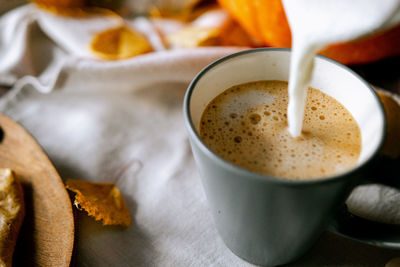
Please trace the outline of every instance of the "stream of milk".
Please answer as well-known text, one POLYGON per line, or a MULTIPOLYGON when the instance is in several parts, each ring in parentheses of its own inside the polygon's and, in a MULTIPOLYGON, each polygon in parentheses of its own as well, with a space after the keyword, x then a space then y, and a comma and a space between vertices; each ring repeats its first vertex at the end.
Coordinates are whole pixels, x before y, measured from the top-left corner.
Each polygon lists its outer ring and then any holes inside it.
POLYGON ((308 86, 311 80, 314 66, 314 58, 317 51, 329 44, 342 42, 358 38, 378 30, 400 22, 400 0, 282 0, 284 7, 292 32, 292 51, 290 67, 289 87, 288 123, 291 136, 296 137, 301 134, 307 91, 308 86))

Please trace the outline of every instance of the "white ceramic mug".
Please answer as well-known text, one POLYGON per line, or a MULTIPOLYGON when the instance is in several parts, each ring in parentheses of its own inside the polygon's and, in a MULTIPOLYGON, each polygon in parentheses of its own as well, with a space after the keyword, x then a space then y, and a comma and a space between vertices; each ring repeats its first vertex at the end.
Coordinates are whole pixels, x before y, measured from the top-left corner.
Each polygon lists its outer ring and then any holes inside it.
POLYGON ((301 256, 311 247, 333 218, 337 217, 346 199, 354 187, 370 178, 371 168, 379 159, 379 151, 385 138, 386 121, 383 107, 373 89, 362 79, 347 67, 327 58, 320 56, 316 57, 313 78, 310 85, 335 98, 349 110, 361 129, 362 148, 357 166, 347 171, 325 178, 314 180, 303 180, 297 181, 257 174, 239 167, 225 160, 213 152, 204 144, 199 135, 199 126, 202 113, 210 101, 225 90, 235 85, 259 80, 278 80, 287 81, 289 74, 290 50, 278 48, 262 48, 240 52, 220 59, 203 69, 191 83, 185 97, 184 108, 185 121, 188 130, 193 153, 201 174, 203 184, 217 228, 226 245, 237 255, 250 262, 261 265, 278 265, 290 262, 301 256))

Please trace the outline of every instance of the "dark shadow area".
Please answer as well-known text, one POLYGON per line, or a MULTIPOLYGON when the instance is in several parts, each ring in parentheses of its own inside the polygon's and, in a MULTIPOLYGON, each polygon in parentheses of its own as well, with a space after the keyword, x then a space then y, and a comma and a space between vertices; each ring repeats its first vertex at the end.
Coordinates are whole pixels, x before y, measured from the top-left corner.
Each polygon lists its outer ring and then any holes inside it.
MULTIPOLYGON (((342 218, 340 222, 333 223, 330 227, 333 233, 339 233, 339 235, 343 235, 351 237, 355 239, 359 240, 373 244, 377 246, 382 246, 386 243, 395 243, 400 249, 400 225, 394 225, 371 221, 354 215, 349 213, 349 215, 342 218)), ((400 250, 399 253, 400 256, 400 250)))
POLYGON ((28 48, 28 52, 31 59, 29 63, 31 67, 32 75, 37 76, 45 72, 51 62, 55 60, 55 53, 52 47, 56 47, 56 44, 43 32, 38 24, 34 23, 31 27, 31 34, 29 35, 30 41, 30 45, 28 48))
POLYGON ((0 144, 3 140, 4 136, 4 130, 3 132, 1 125, 0 128, 0 144))
POLYGON ((24 183, 22 184, 24 192, 25 208, 26 213, 21 229, 16 246, 13 256, 13 266, 32 266, 34 261, 35 253, 36 247, 35 249, 34 237, 35 231, 34 218, 33 195, 33 189, 31 184, 24 183))
POLYGON ((400 94, 400 77, 399 73, 400 67, 400 56, 396 57, 392 57, 385 59, 372 63, 360 65, 351 66, 351 68, 366 80, 372 84, 383 88, 389 91, 400 94))
POLYGON ((400 256, 400 251, 396 250, 381 248, 374 246, 364 244, 341 237, 328 232, 324 232, 312 249, 303 257, 300 260, 284 266, 302 267, 315 266, 369 266, 373 267, 378 266, 385 266, 386 263, 393 258, 400 256))
POLYGON ((25 4, 29 3, 28 2, 27 0, 15 0, 11 1, 2 1, 2 2, 0 6, 0 15, 2 15, 6 12, 19 6, 25 4))
POLYGON ((74 193, 70 192, 72 191, 67 190, 68 194, 72 204, 72 208, 74 224, 74 230, 75 228, 74 237, 74 242, 71 260, 70 265, 72 267, 76 266, 77 257, 78 249, 78 244, 79 240, 78 235, 79 231, 78 212, 76 208, 75 208, 73 204, 74 200, 74 193))

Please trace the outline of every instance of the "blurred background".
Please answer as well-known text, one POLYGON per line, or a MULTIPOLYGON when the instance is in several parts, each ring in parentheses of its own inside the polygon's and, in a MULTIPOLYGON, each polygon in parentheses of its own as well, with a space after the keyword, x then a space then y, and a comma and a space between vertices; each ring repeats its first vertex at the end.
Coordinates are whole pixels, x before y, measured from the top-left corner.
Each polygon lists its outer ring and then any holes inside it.
MULTIPOLYGON (((228 46, 251 47, 269 46, 276 47, 291 47, 291 35, 282 4, 280 0, 262 0, 252 1, 230 0, 125 0, 114 1, 110 0, 33 0, 39 7, 58 14, 70 16, 93 7, 111 10, 124 18, 133 18, 139 16, 144 16, 151 19, 158 28, 165 49, 182 48, 190 48, 202 46, 228 46)), ((361 39, 346 43, 332 45, 321 50, 320 54, 327 56, 348 65, 373 85, 378 86, 390 91, 400 93, 400 79, 399 75, 400 63, 400 25, 396 25, 382 31, 361 39)), ((23 0, 0 0, 0 14, 28 2, 23 0)))

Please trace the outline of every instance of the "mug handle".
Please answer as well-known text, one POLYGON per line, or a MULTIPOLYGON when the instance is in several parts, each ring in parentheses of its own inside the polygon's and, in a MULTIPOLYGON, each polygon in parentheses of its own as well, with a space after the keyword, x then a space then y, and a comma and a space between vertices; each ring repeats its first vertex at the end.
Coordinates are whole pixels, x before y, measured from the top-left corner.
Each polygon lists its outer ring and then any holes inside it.
MULTIPOLYGON (((400 249, 400 225, 395 225, 382 223, 368 220, 355 215, 348 211, 346 204, 344 206, 337 216, 333 220, 327 229, 329 231, 340 236, 371 245, 394 249, 400 249)), ((360 185, 371 184, 380 184, 389 186, 395 188, 400 189, 400 159, 393 159, 386 156, 381 156, 370 169, 366 177, 360 185)))

